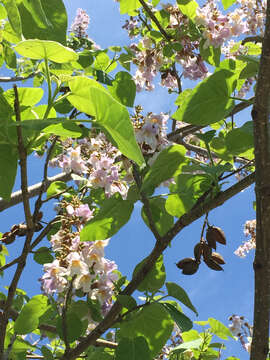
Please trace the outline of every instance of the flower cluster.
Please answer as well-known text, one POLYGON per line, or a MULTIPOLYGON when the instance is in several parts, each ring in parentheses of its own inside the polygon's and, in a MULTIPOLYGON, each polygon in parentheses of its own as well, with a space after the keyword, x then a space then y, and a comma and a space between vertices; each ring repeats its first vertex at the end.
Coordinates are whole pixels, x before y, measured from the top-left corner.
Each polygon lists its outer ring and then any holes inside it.
POLYGON ((218 7, 216 0, 208 0, 206 4, 202 8, 198 7, 197 10, 197 15, 195 20, 197 24, 202 26, 203 28, 202 34, 205 39, 204 47, 212 46, 217 47, 222 46, 227 41, 233 37, 236 37, 244 34, 248 35, 250 34, 263 33, 263 28, 265 15, 266 3, 265 1, 245 0, 239 0, 237 1, 240 6, 233 11, 226 14, 222 14, 218 7))
POLYGON ((238 337, 244 349, 248 352, 250 352, 252 333, 252 328, 247 321, 245 321, 244 317, 236 315, 233 315, 228 318, 231 322, 231 324, 229 324, 229 328, 231 332, 233 335, 238 337))
POLYGON ((169 118, 169 114, 162 113, 158 114, 148 113, 146 117, 141 116, 137 113, 133 120, 134 122, 134 126, 136 139, 144 155, 151 155, 153 160, 153 155, 155 154, 155 158, 159 152, 169 145, 170 143, 167 138, 166 132, 167 126, 167 122, 169 118))
POLYGON ((248 253, 251 250, 256 248, 256 220, 254 219, 255 220, 250 220, 246 221, 244 228, 244 233, 246 237, 250 236, 251 238, 238 247, 238 249, 233 253, 236 255, 240 257, 245 257, 247 252, 248 253))
POLYGON ((109 142, 108 142, 104 134, 100 133, 95 137, 80 139, 75 145, 72 140, 68 140, 63 144, 64 148, 64 153, 50 161, 50 166, 58 166, 68 173, 72 171, 76 174, 83 175, 88 179, 87 186, 94 188, 104 188, 106 195, 109 197, 118 192, 125 198, 128 190, 127 179, 121 178, 121 165, 116 159, 122 154, 109 142))
POLYGON ((108 245, 109 239, 100 241, 90 242, 80 242, 80 237, 79 233, 82 229, 86 221, 93 217, 93 212, 87 204, 80 204, 78 199, 74 198, 71 203, 61 202, 61 208, 64 213, 62 217, 61 228, 56 234, 52 235, 50 240, 52 248, 56 255, 56 259, 51 263, 44 264, 44 274, 41 279, 42 287, 43 291, 47 294, 60 294, 66 291, 71 284, 74 290, 80 290, 92 300, 99 300, 104 314, 108 311, 111 305, 111 299, 113 294, 114 284, 118 277, 114 270, 118 269, 114 262, 104 258, 104 247, 108 245))
POLYGON ((79 8, 78 7, 74 21, 71 26, 71 30, 78 38, 87 37, 86 31, 88 27, 90 19, 87 13, 83 9, 79 8))

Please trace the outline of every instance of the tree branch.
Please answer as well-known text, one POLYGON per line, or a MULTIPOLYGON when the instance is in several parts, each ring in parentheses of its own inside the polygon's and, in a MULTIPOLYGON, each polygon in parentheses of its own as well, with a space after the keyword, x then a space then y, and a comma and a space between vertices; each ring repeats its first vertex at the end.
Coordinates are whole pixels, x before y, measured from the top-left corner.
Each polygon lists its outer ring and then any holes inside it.
POLYGON ((25 77, 21 76, 13 77, 0 77, 0 82, 6 82, 4 83, 12 82, 23 81, 34 77, 42 73, 40 71, 36 71, 32 73, 25 77))
MULTIPOLYGON (((255 180, 255 172, 226 190, 217 194, 214 198, 205 203, 193 207, 188 213, 184 214, 164 236, 162 236, 161 240, 156 242, 155 246, 143 265, 127 286, 121 293, 123 295, 131 295, 137 288, 140 283, 151 270, 154 264, 162 253, 168 246, 172 240, 182 229, 201 217, 202 215, 219 206, 238 193, 252 184, 255 180)), ((117 301, 116 301, 107 315, 88 336, 83 339, 76 347, 72 349, 61 358, 63 360, 73 360, 89 347, 95 343, 96 339, 100 337, 103 333, 113 325, 117 318, 123 306, 117 301)))
POLYGON ((270 135, 269 112, 270 80, 270 0, 267 0, 267 6, 265 32, 262 47, 262 51, 255 96, 255 100, 252 112, 254 136, 256 179, 255 189, 256 195, 256 248, 254 264, 255 278, 254 307, 254 318, 253 327, 254 329, 251 348, 250 360, 266 360, 269 349, 269 327, 270 305, 270 234, 269 230, 270 226, 270 135))
MULTIPOLYGON (((22 191, 20 190, 15 192, 11 195, 11 199, 8 201, 4 200, 0 198, 0 212, 8 208, 18 204, 23 201, 22 200, 22 191)), ((46 183, 44 190, 45 191, 46 191, 51 183, 55 181, 62 181, 67 182, 71 180, 71 175, 69 172, 68 174, 63 172, 52 177, 48 177, 46 183)), ((31 198, 38 195, 42 186, 42 182, 35 184, 28 187, 28 197, 31 198)))
POLYGON ((167 33, 163 28, 154 14, 149 7, 145 2, 144 0, 139 0, 139 1, 143 7, 145 11, 152 20, 156 25, 163 36, 169 43, 171 40, 170 36, 167 33))

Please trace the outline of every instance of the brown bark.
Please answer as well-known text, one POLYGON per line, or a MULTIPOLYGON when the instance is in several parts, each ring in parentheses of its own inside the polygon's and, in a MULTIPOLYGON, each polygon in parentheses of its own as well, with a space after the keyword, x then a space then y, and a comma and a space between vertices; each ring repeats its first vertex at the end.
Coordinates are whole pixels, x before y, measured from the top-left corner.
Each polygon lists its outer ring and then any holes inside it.
POLYGON ((256 174, 255 186, 257 211, 256 218, 257 222, 256 231, 256 250, 254 263, 255 281, 254 306, 254 329, 250 360, 265 360, 268 355, 270 303, 270 205, 270 141, 269 136, 270 132, 269 125, 269 107, 270 85, 270 0, 267 0, 267 10, 265 32, 262 49, 258 79, 254 105, 252 112, 254 131, 255 160, 256 174))

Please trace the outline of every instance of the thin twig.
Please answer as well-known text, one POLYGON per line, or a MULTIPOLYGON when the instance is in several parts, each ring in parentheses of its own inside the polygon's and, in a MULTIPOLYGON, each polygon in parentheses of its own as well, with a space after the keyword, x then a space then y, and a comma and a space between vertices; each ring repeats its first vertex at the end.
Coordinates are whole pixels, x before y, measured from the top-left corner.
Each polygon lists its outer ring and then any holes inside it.
POLYGON ((143 7, 145 11, 152 20, 156 25, 158 28, 160 32, 167 41, 170 42, 171 40, 170 36, 167 33, 161 25, 156 17, 149 7, 145 2, 144 0, 139 0, 139 1, 143 7))
POLYGON ((263 37, 259 36, 250 36, 248 37, 247 37, 241 41, 242 46, 243 45, 247 43, 248 42, 262 43, 263 39, 263 37))
POLYGON ((73 286, 73 282, 76 276, 77 275, 74 275, 71 280, 67 291, 65 295, 62 313, 62 325, 63 337, 65 345, 65 353, 69 351, 70 349, 70 345, 68 339, 68 335, 67 316, 68 306, 71 298, 73 286))
POLYGON ((35 208, 33 216, 33 221, 36 222, 38 218, 40 209, 42 205, 42 196, 45 191, 47 185, 48 179, 48 169, 49 161, 55 145, 57 141, 58 137, 56 136, 53 140, 47 152, 47 155, 45 161, 43 176, 43 178, 39 192, 38 197, 35 203, 35 208))
POLYGON ((40 71, 36 71, 32 73, 25 77, 21 76, 11 77, 0 77, 0 82, 6 82, 4 83, 12 82, 23 81, 34 77, 42 73, 40 71))

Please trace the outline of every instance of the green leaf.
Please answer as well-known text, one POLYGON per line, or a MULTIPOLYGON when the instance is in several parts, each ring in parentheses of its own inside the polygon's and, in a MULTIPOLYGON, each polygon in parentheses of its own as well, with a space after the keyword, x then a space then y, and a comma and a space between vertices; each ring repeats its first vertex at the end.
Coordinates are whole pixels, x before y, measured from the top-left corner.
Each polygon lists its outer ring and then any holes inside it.
POLYGON ((115 360, 139 360, 137 359, 144 360, 151 360, 149 347, 148 346, 147 342, 143 336, 138 336, 140 337, 135 337, 134 339, 122 338, 119 342, 115 352, 115 360))
MULTIPOLYGON (((166 29, 170 22, 170 14, 166 11, 162 9, 163 10, 157 11, 155 12, 155 16, 159 22, 161 26, 165 29, 166 29)), ((158 31, 159 31, 159 29, 155 23, 151 20, 151 24, 154 29, 158 31)))
MULTIPOLYGON (((152 218, 159 233, 162 236, 173 226, 174 220, 173 216, 172 216, 166 212, 165 206, 166 200, 163 198, 152 198, 154 199, 149 199, 149 204, 152 215, 152 218)), ((146 214, 145 207, 146 206, 143 206, 141 214, 144 221, 149 228, 149 222, 146 214)))
POLYGON ((212 186, 212 177, 207 174, 199 174, 189 173, 184 171, 185 167, 183 167, 183 174, 180 174, 177 178, 177 185, 172 187, 173 191, 178 193, 169 195, 166 201, 165 207, 168 213, 173 216, 180 217, 191 209, 196 202, 199 197, 212 186))
POLYGON ((107 349, 99 348, 93 346, 89 346, 87 350, 87 356, 86 360, 113 360, 115 359, 113 355, 110 353, 106 351, 108 351, 107 349))
POLYGON ((37 0, 31 0, 30 4, 28 0, 16 0, 21 17, 24 21, 22 23, 22 31, 25 39, 32 39, 49 40, 56 41, 64 45, 66 44, 67 20, 67 15, 66 10, 64 4, 62 0, 37 0), (36 10, 33 12, 30 10, 34 8, 36 10))
POLYGON ((178 8, 179 6, 180 11, 190 19, 193 20, 196 16, 196 10, 198 6, 197 2, 194 0, 177 0, 178 8))
POLYGON ((203 343, 203 339, 201 338, 185 342, 172 349, 172 352, 175 353, 181 353, 188 349, 198 349, 201 345, 203 343))
MULTIPOLYGON (((17 89, 20 107, 26 106, 24 107, 32 106, 36 105, 42 98, 44 93, 42 88, 19 87, 18 87, 17 89)), ((9 90, 5 91, 4 95, 11 107, 13 106, 15 98, 14 91, 13 89, 7 89, 9 90)))
POLYGON ((15 53, 12 48, 4 43, 3 44, 3 50, 4 59, 8 67, 12 69, 16 69, 17 65, 17 61, 15 53))
POLYGON ((176 105, 180 106, 184 103, 186 98, 187 98, 191 95, 192 91, 192 89, 188 89, 184 90, 184 91, 180 93, 175 102, 176 105))
POLYGON ((115 79, 112 83, 112 86, 109 86, 108 89, 111 95, 122 104, 129 107, 133 107, 136 94, 136 87, 135 83, 132 78, 132 76, 128 73, 123 71, 116 73, 115 79))
MULTIPOLYGON (((67 341, 70 343, 78 339, 83 333, 84 327, 82 322, 75 312, 68 311, 66 318, 66 319, 67 341)), ((62 340, 64 340, 63 327, 63 320, 64 319, 60 318, 57 320, 56 327, 59 335, 62 340)))
POLYGON ((60 181, 56 181, 52 183, 51 183, 47 190, 47 198, 54 196, 62 192, 67 189, 67 186, 65 182, 60 181))
POLYGON ((17 165, 18 155, 16 150, 18 150, 16 148, 10 145, 1 145, 0 143, 0 168, 5 170, 0 172, 0 196, 4 199, 9 201, 10 197, 15 181, 17 170, 17 165))
POLYGON ((151 359, 155 357, 158 354, 169 338, 173 329, 173 322, 169 314, 161 304, 155 303, 151 304, 143 307, 143 309, 137 313, 131 314, 131 318, 127 321, 121 322, 120 327, 119 335, 121 338, 125 337, 133 339, 138 336, 143 336, 146 340, 150 349, 151 353, 151 359))
POLYGON ((43 40, 39 40, 35 39, 36 40, 25 40, 18 43, 14 48, 20 55, 33 59, 38 60, 47 59, 54 62, 59 63, 64 63, 77 60, 78 56, 72 49, 65 47, 59 43, 54 41, 43 40))
POLYGON ((210 327, 210 331, 217 336, 222 339, 223 339, 227 340, 229 336, 230 337, 233 338, 233 336, 230 331, 224 324, 217 320, 213 318, 209 318, 208 320, 210 327))
POLYGON ((127 157, 133 160, 140 165, 144 164, 144 159, 136 141, 133 128, 129 116, 127 109, 113 98, 100 84, 93 80, 82 77, 77 77, 68 82, 72 93, 72 94, 68 96, 68 99, 78 110, 88 114, 94 116, 98 126, 100 126, 108 132, 114 141, 119 150, 127 157))
POLYGON ((53 134, 63 139, 72 138, 77 138, 82 136, 83 135, 83 131, 81 127, 73 122, 69 122, 68 120, 64 123, 55 124, 47 126, 43 130, 43 132, 49 134, 53 134))
POLYGON ((42 265, 46 263, 51 263, 54 259, 52 255, 51 254, 50 250, 46 247, 41 247, 35 251, 34 255, 34 259, 37 263, 42 265))
POLYGON ((222 0, 222 2, 224 10, 226 10, 236 2, 236 0, 222 0))
POLYGON ((188 294, 186 293, 184 289, 177 284, 172 282, 168 282, 167 281, 166 286, 168 293, 169 296, 173 297, 178 300, 190 309, 198 316, 198 313, 196 309, 193 305, 189 298, 188 294))
POLYGON ((225 143, 227 148, 232 154, 237 155, 244 154, 247 150, 252 149, 253 149, 254 145, 253 133, 252 126, 252 121, 250 121, 245 123, 242 127, 234 129, 228 132, 228 133, 225 138, 225 143))
POLYGON ((22 27, 20 14, 15 0, 2 0, 2 2, 6 8, 8 19, 13 30, 14 30, 15 34, 21 37, 22 31, 22 27))
POLYGON ((23 0, 23 4, 25 7, 31 14, 38 27, 45 29, 48 27, 52 27, 52 25, 47 18, 43 8, 42 5, 41 0, 23 0))
POLYGON ((127 14, 132 16, 137 14, 137 12, 135 10, 139 9, 142 5, 141 4, 139 1, 140 0, 120 0, 120 14, 127 14))
POLYGON ((4 6, 2 5, 4 4, 0 4, 0 19, 2 20, 7 18, 7 12, 4 6))
POLYGON ((200 55, 202 56, 203 60, 207 61, 209 64, 214 66, 217 67, 220 65, 221 48, 219 47, 215 48, 217 47, 210 46, 205 48, 205 44, 206 40, 204 38, 200 43, 200 55))
POLYGON ((18 334, 25 334, 29 333, 33 331, 38 328, 39 322, 39 318, 43 315, 46 310, 48 306, 48 297, 44 295, 36 295, 26 304, 24 305, 15 322, 14 327, 14 331, 18 334))
POLYGON ((129 310, 134 309, 137 305, 136 301, 132 296, 124 295, 118 295, 117 297, 117 301, 119 301, 123 307, 127 308, 129 310))
POLYGON ((180 328, 181 332, 187 331, 191 329, 192 329, 193 325, 191 320, 185 315, 181 312, 174 306, 171 303, 167 302, 162 302, 162 304, 167 311, 170 315, 173 320, 177 325, 180 328))
POLYGON ((208 77, 197 85, 192 91, 190 95, 183 101, 182 106, 172 115, 176 120, 196 125, 205 126, 222 120, 233 103, 229 97, 235 86, 235 72, 224 69, 221 69, 208 77))
MULTIPOLYGON (((143 280, 140 284, 137 289, 142 292, 147 291, 154 293, 162 287, 166 279, 166 274, 164 265, 163 260, 163 256, 161 255, 155 263, 152 268, 150 272, 145 276, 143 280)), ((135 277, 138 272, 144 264, 147 259, 147 258, 143 260, 138 264, 136 266, 133 273, 133 277, 135 277)))
POLYGON ((121 227, 127 223, 132 213, 133 209, 133 202, 128 200, 123 200, 120 194, 118 193, 113 196, 102 203, 102 207, 98 213, 94 218, 87 222, 83 229, 80 233, 80 237, 81 241, 90 241, 103 240, 107 239, 112 236, 119 231, 121 227))
POLYGON ((53 354, 47 347, 43 346, 41 348, 41 352, 45 359, 48 360, 54 360, 54 358, 53 354))
POLYGON ((91 314, 91 318, 95 321, 98 322, 102 321, 103 318, 101 312, 101 306, 99 301, 97 300, 88 298, 87 301, 88 306, 91 314))
POLYGON ((160 183, 176 175, 181 170, 180 166, 185 163, 185 157, 186 149, 181 145, 173 145, 166 148, 160 153, 155 161, 145 176, 143 182, 141 190, 145 192, 154 190, 156 186, 160 185, 160 183))

